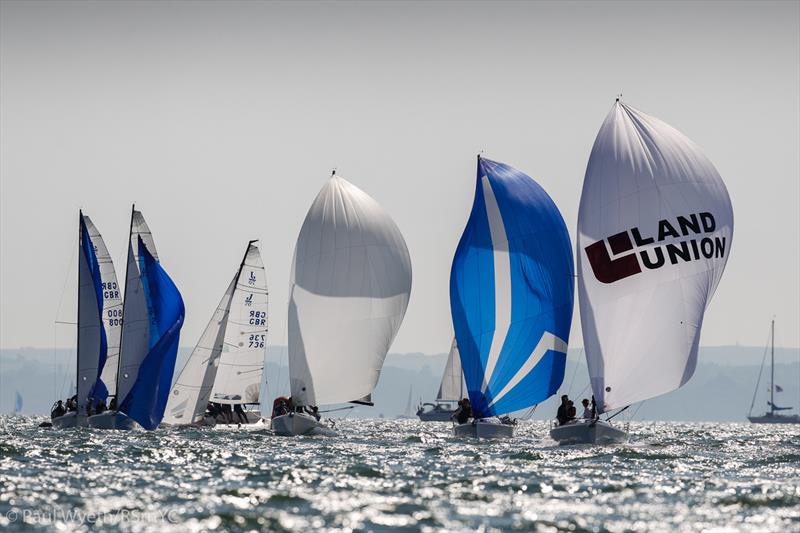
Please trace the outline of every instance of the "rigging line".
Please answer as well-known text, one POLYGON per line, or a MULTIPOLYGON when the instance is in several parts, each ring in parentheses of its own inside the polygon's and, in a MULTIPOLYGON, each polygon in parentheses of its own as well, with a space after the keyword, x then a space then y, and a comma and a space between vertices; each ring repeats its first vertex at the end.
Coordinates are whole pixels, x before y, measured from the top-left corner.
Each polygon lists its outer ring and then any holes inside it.
POLYGON ((769 347, 769 339, 770 333, 768 333, 767 340, 764 351, 755 389, 753 395, 750 408, 749 407, 748 416, 750 416, 756 400, 758 389, 760 385, 760 381, 763 371, 764 364, 765 362, 769 347))
POLYGON ((640 402, 631 416, 629 417, 629 421, 636 417, 643 404, 646 403, 643 401, 641 402, 640 402))
POLYGON ((631 405, 628 405, 616 413, 615 413, 607 418, 606 421, 608 421, 620 414, 626 411, 630 406, 631 405))

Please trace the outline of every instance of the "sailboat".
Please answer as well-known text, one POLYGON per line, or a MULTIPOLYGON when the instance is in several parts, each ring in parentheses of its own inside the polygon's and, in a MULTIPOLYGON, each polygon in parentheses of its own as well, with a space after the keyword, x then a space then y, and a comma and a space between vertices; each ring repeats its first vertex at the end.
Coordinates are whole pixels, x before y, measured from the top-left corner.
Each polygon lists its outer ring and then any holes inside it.
POLYGON ((403 320, 411 291, 411 262, 405 241, 395 223, 373 198, 334 172, 317 196, 307 214, 297 240, 291 273, 288 313, 288 350, 291 398, 287 413, 273 411, 272 428, 278 435, 298 435, 316 432, 324 427, 317 417, 306 412, 324 404, 354 403, 372 405, 371 395, 376 385, 387 353, 403 320))
POLYGON ((151 232, 141 212, 132 207, 129 242, 120 349, 115 396, 110 410, 88 417, 89 426, 101 429, 133 429, 139 426, 147 430, 154 430, 162 420, 173 376, 180 334, 185 314, 183 301, 179 291, 159 262, 151 232))
POLYGON ((460 357, 457 342, 454 337, 450 350, 436 399, 434 403, 427 402, 420 405, 416 413, 421 421, 450 421, 456 410, 455 403, 465 397, 465 389, 460 357))
POLYGON ((781 414, 780 411, 792 410, 792 407, 780 407, 775 404, 774 392, 782 392, 781 388, 775 384, 775 370, 774 365, 775 361, 774 354, 775 322, 773 318, 771 325, 771 336, 770 389, 770 400, 767 402, 770 410, 761 416, 752 416, 752 410, 760 383, 760 379, 763 368, 763 360, 759 373, 759 378, 757 381, 752 403, 747 418, 751 423, 768 424, 800 424, 800 415, 796 414, 792 415, 781 414))
POLYGON ((23 407, 23 399, 19 391, 15 391, 15 402, 13 414, 18 416, 21 412, 23 407))
POLYGON ((513 436, 514 422, 506 416, 498 421, 491 419, 533 406, 555 393, 563 380, 572 314, 574 285, 572 248, 564 220, 551 198, 532 178, 509 166, 478 156, 477 180, 472 211, 453 258, 450 281, 451 314, 474 420, 455 425, 454 434, 460 437, 497 438, 513 436))
POLYGON ((732 242, 733 212, 726 186, 710 161, 691 140, 667 124, 617 100, 597 135, 586 170, 579 210, 577 246, 580 311, 586 357, 597 414, 608 414, 606 421, 595 419, 553 427, 550 437, 562 444, 617 442, 627 441, 627 433, 607 422, 631 404, 673 391, 688 382, 695 370, 703 316, 724 271, 732 242))
MULTIPOLYGON (((163 425, 212 425, 218 422, 227 422, 226 418, 214 413, 207 413, 206 409, 209 402, 232 405, 257 405, 263 376, 264 360, 266 351, 268 296, 265 268, 256 241, 250 241, 240 264, 201 337, 175 382, 168 400, 163 425)), ((261 413, 246 413, 249 423, 255 423, 261 419, 261 413)))
POLYGON ((412 399, 413 393, 413 385, 409 387, 409 391, 406 406, 404 411, 397 419, 409 419, 413 418, 413 412, 412 407, 413 403, 412 399))
POLYGON ((77 367, 77 385, 69 389, 76 392, 75 397, 68 402, 71 406, 69 412, 52 420, 53 427, 60 428, 87 426, 87 414, 100 403, 105 403, 109 394, 113 394, 122 318, 122 301, 112 260, 101 235, 88 216, 79 211, 78 260, 77 347, 76 361, 77 367))

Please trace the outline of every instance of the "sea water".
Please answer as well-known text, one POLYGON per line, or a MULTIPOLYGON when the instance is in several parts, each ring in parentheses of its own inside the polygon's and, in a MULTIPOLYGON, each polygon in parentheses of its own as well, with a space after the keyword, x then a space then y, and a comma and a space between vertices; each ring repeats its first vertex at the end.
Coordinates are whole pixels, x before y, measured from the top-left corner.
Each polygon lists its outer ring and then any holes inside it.
POLYGON ((409 420, 337 420, 338 437, 277 437, 267 428, 178 428, 124 432, 84 429, 56 430, 36 427, 44 418, 8 417, 0 419, 0 528, 9 530, 94 529, 117 528, 130 531, 358 530, 362 531, 573 530, 704 530, 800 531, 800 426, 699 423, 636 422, 630 424, 631 442, 624 445, 559 447, 547 437, 548 425, 542 422, 521 422, 513 440, 485 442, 455 439, 449 423, 425 423, 409 420))

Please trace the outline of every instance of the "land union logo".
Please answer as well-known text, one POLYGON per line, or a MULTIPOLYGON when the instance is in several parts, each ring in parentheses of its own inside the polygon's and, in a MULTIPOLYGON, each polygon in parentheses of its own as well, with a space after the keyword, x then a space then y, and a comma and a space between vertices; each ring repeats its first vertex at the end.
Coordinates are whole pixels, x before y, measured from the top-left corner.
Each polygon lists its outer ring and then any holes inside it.
POLYGON ((643 237, 638 227, 615 234, 585 247, 585 251, 593 272, 598 281, 609 284, 640 273, 645 269, 652 270, 659 269, 668 263, 673 265, 683 262, 725 257, 726 247, 726 237, 711 235, 716 229, 716 221, 709 211, 685 216, 677 216, 674 221, 667 219, 658 221, 658 231, 656 236, 643 237))

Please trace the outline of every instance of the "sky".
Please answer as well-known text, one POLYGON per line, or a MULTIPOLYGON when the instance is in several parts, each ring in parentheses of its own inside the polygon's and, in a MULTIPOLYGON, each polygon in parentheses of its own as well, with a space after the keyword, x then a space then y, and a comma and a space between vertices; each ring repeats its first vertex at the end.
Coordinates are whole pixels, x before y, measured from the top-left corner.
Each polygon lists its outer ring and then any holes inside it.
MULTIPOLYGON (((1 348, 69 346, 75 342, 74 326, 53 324, 75 320, 78 208, 89 214, 103 235, 123 278, 131 202, 143 212, 154 234, 161 262, 181 291, 188 311, 180 343, 194 345, 237 267, 249 239, 260 239, 270 288, 270 344, 285 344, 289 271, 296 237, 308 208, 333 169, 375 198, 396 221, 408 244, 413 267, 412 300, 392 351, 442 353, 450 345, 449 267, 473 200, 476 153, 510 164, 534 177, 558 204, 574 240, 581 185, 592 143, 618 92, 630 104, 671 124, 697 143, 717 167, 730 192, 736 217, 732 249, 724 276, 705 316, 701 345, 764 345, 773 315, 778 346, 800 347, 800 2, 585 3, 191 2, 0 2, 0 344, 1 348)), ((582 345, 576 302, 570 345, 582 345)))

